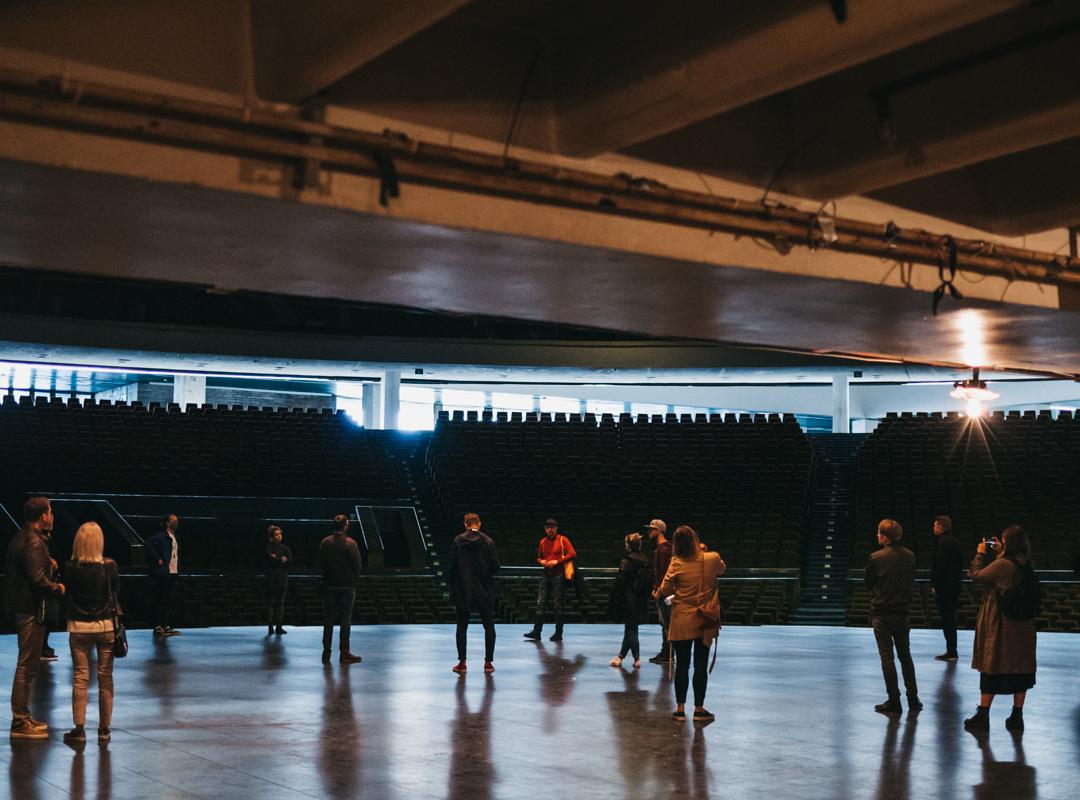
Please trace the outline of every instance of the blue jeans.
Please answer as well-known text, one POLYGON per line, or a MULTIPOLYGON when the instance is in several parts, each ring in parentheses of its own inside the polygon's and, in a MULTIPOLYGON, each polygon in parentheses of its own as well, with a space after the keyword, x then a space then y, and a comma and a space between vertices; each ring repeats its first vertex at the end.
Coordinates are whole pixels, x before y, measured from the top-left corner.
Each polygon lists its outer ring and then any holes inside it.
POLYGON ((341 653, 349 653, 352 613, 355 596, 355 588, 342 588, 324 587, 323 592, 323 600, 325 612, 325 617, 323 635, 323 652, 329 652, 332 648, 333 628, 339 625, 339 647, 341 653))

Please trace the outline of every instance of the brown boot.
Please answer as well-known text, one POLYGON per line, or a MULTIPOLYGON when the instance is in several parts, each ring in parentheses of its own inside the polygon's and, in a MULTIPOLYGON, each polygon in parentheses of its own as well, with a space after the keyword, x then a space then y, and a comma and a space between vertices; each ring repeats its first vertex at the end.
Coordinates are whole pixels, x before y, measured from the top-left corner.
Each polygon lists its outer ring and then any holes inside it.
POLYGON ((347 664, 358 663, 362 661, 361 656, 352 654, 351 652, 341 652, 339 659, 339 664, 347 664))

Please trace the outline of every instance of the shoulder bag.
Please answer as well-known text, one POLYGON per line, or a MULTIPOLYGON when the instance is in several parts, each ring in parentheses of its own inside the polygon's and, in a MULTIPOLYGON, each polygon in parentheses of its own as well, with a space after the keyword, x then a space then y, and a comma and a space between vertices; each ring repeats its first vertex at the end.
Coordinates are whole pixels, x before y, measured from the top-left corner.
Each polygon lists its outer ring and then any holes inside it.
POLYGON ((109 593, 112 616, 114 640, 113 645, 113 656, 117 659, 126 657, 129 649, 125 626, 120 621, 119 617, 120 613, 116 590, 108 570, 103 564, 102 566, 104 571, 109 593))

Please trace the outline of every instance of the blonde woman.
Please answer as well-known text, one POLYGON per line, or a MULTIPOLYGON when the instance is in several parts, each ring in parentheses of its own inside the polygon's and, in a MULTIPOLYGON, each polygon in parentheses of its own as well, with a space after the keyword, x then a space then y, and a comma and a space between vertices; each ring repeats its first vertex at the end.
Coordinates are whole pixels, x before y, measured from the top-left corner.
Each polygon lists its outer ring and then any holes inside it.
POLYGON ((103 532, 98 524, 90 522, 79 527, 74 540, 72 558, 63 568, 67 586, 67 613, 70 647, 73 663, 73 684, 72 707, 75 727, 63 736, 65 742, 86 742, 85 726, 91 655, 96 649, 99 705, 98 740, 104 742, 109 741, 113 699, 113 618, 115 614, 113 599, 118 594, 119 578, 116 562, 103 557, 103 532))

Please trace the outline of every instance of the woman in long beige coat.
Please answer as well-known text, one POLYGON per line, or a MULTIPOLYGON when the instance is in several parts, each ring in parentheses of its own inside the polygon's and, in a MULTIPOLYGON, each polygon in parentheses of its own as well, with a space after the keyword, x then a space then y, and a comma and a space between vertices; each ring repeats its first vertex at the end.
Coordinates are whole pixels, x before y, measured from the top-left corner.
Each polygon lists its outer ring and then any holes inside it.
POLYGON ((989 726, 989 709, 996 694, 1012 694, 1013 710, 1005 725, 1010 730, 1022 731, 1024 726, 1022 710, 1028 689, 1035 685, 1036 661, 1036 620, 1015 620, 1001 612, 999 597, 1021 579, 1020 566, 1029 564, 1029 541, 1026 533, 1018 524, 1004 530, 1000 540, 992 539, 996 557, 989 553, 985 540, 978 545, 976 556, 969 570, 969 575, 974 583, 984 584, 985 588, 975 630, 972 667, 980 672, 980 704, 975 715, 964 722, 968 730, 987 730, 989 726))
POLYGON ((690 681, 689 672, 691 653, 693 649, 694 672, 693 683, 694 691, 694 721, 709 721, 715 718, 703 705, 707 686, 709 649, 720 628, 720 613, 716 580, 727 568, 718 553, 702 551, 696 531, 684 525, 676 529, 673 539, 673 557, 663 581, 653 595, 657 602, 664 602, 671 596, 671 616, 668 636, 674 648, 676 660, 675 687, 676 709, 672 716, 677 720, 685 720, 685 703, 690 681))

